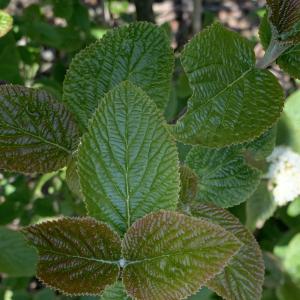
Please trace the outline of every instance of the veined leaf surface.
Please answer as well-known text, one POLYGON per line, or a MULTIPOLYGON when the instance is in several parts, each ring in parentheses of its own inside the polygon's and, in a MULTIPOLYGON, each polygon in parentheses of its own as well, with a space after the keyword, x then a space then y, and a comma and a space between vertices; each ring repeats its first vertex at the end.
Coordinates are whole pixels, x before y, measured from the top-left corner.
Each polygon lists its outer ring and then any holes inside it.
POLYGON ((181 56, 182 63, 189 79, 190 84, 193 90, 193 95, 189 100, 186 114, 173 127, 173 131, 176 137, 184 143, 195 144, 211 147, 220 147, 252 140, 259 136, 274 124, 279 117, 283 107, 284 101, 283 91, 276 78, 267 70, 260 70, 255 67, 255 56, 251 44, 236 33, 229 31, 219 24, 214 24, 209 29, 205 30, 192 39, 185 48, 181 56))
POLYGON ((133 300, 127 294, 124 286, 122 282, 118 282, 113 285, 106 288, 100 299, 101 300, 133 300))
POLYGON ((79 149, 78 164, 81 187, 89 214, 94 217, 108 223, 115 229, 122 233, 126 231, 134 221, 153 211, 162 209, 175 210, 177 205, 179 190, 179 166, 176 146, 166 128, 166 124, 153 102, 146 93, 129 82, 124 82, 114 89, 104 97, 90 124, 88 132, 84 134, 81 145, 79 149))
POLYGON ((76 149, 78 142, 78 132, 75 124, 72 120, 70 115, 63 105, 55 102, 47 92, 18 86, 8 85, 2 85, 0 88, 0 168, 8 170, 29 173, 37 172, 42 173, 58 170, 66 165, 72 152, 76 149))
POLYGON ((231 258, 239 249, 241 245, 233 235, 220 227, 204 220, 197 219, 173 212, 157 212, 147 216, 133 224, 126 234, 122 245, 122 249, 124 258, 127 263, 123 272, 123 280, 126 290, 134 299, 145 300, 174 300, 183 299, 196 292, 209 280, 221 271, 231 258))
POLYGON ((12 18, 9 14, 2 10, 0 10, 0 38, 4 36, 8 32, 11 30, 13 24, 13 20, 12 18))
POLYGON ((222 297, 227 300, 237 299, 240 300, 246 300, 261 299, 262 287, 264 280, 264 265, 261 251, 258 244, 253 236, 235 217, 225 210, 209 204, 204 204, 199 204, 191 205, 190 210, 192 215, 198 217, 206 219, 210 222, 220 225, 221 227, 235 235, 236 238, 243 244, 238 252, 230 261, 223 271, 207 282, 206 286, 213 290, 222 297))
POLYGON ((238 147, 231 147, 219 149, 211 149, 198 146, 194 146, 186 158, 186 163, 190 168, 194 170, 198 177, 198 189, 197 200, 203 202, 209 202, 221 207, 230 207, 241 203, 247 200, 255 191, 260 181, 260 172, 256 169, 246 164, 245 160, 238 147))
POLYGON ((92 115, 104 94, 123 81, 127 80, 142 88, 155 102, 159 108, 163 109, 168 101, 170 89, 170 84, 173 66, 173 55, 168 38, 162 29, 150 23, 134 23, 127 26, 121 27, 110 31, 100 40, 79 53, 72 62, 64 83, 63 91, 64 95, 63 99, 75 117, 82 130, 86 130, 88 126, 88 120, 92 115))

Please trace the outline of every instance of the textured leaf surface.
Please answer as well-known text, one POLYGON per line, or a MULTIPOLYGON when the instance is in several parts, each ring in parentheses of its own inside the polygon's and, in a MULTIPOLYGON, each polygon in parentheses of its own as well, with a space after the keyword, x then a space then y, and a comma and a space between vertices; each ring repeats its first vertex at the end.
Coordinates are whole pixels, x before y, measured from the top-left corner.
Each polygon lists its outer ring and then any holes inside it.
POLYGON ((123 272, 123 281, 127 291, 133 298, 149 300, 174 300, 183 299, 199 290, 199 288, 215 275, 221 271, 228 262, 231 257, 239 250, 240 244, 232 234, 224 230, 220 227, 203 220, 199 220, 173 212, 157 212, 149 215, 137 221, 129 230, 126 234, 122 244, 123 256, 128 263, 123 272))
POLYGON ((36 251, 29 246, 26 242, 22 234, 4 227, 0 227, 0 273, 5 273, 10 276, 14 277, 15 276, 29 276, 34 275, 37 259, 36 251))
POLYGON ((118 262, 121 256, 121 241, 117 234, 110 229, 107 225, 90 218, 64 218, 56 221, 46 222, 28 227, 23 230, 30 243, 38 249, 39 254, 39 258, 37 275, 45 284, 58 290, 66 294, 74 295, 91 294, 99 294, 104 290, 107 285, 111 285, 117 280, 119 273, 119 269, 118 262))
POLYGON ((72 120, 70 115, 61 104, 54 102, 50 95, 43 91, 31 89, 19 86, 5 85, 0 86, 0 168, 9 170, 29 173, 36 172, 44 173, 56 170, 65 166, 69 159, 70 154, 76 149, 78 142, 78 135, 76 127, 72 120))
POLYGON ((113 285, 108 287, 104 292, 101 297, 100 300, 132 300, 127 294, 125 290, 125 288, 122 282, 118 282, 113 285))
POLYGON ((79 174, 82 190, 87 206, 90 215, 103 221, 107 222, 117 230, 124 233, 135 220, 153 211, 163 209, 174 210, 177 204, 180 180, 179 175, 178 156, 176 148, 165 126, 163 118, 150 98, 139 88, 128 82, 124 82, 105 96, 100 105, 91 123, 88 131, 83 137, 78 160, 79 174))
POLYGON ((4 36, 5 34, 11 30, 13 24, 13 20, 11 16, 4 11, 2 10, 0 10, 0 38, 4 36))
POLYGON ((276 78, 268 70, 260 70, 255 68, 255 56, 251 44, 236 33, 227 30, 219 24, 215 24, 192 39, 185 48, 182 54, 182 62, 194 93, 188 102, 187 112, 177 123, 173 129, 175 136, 180 140, 186 143, 199 144, 212 147, 220 147, 235 143, 245 142, 251 140, 260 135, 274 124, 279 117, 284 103, 283 91, 276 78))
POLYGON ((206 285, 213 290, 223 298, 229 300, 235 299, 240 300, 248 300, 261 299, 262 287, 264 279, 264 265, 261 251, 255 239, 249 231, 233 216, 225 210, 209 204, 196 204, 191 207, 192 215, 198 217, 206 219, 209 221, 219 225, 226 230, 232 233, 243 244, 239 252, 230 260, 229 264, 225 267, 224 271, 211 280, 206 285))
POLYGON ((231 147, 219 149, 211 149, 198 146, 195 146, 189 153, 186 159, 186 164, 195 171, 199 179, 197 200, 204 202, 210 202, 222 207, 230 207, 245 201, 256 189, 260 181, 260 173, 258 170, 247 165, 243 156, 237 147, 231 147))
POLYGON ((180 192, 180 202, 183 203, 190 203, 190 202, 195 200, 197 195, 198 189, 198 178, 194 171, 190 168, 184 165, 183 164, 180 168, 181 189, 180 192))
POLYGON ((300 42, 300 0, 267 0, 267 4, 269 11, 269 18, 271 22, 277 31, 279 36, 279 40, 285 41, 300 42))
POLYGON ((82 195, 80 187, 80 182, 77 167, 77 155, 73 156, 67 167, 66 174, 66 181, 70 190, 71 190, 73 194, 78 196, 82 198, 82 195))
POLYGON ((87 128, 88 120, 96 108, 103 95, 124 80, 128 80, 140 87, 155 101, 159 108, 164 108, 169 98, 171 76, 173 65, 173 54, 169 44, 169 41, 162 29, 154 25, 146 23, 135 23, 108 32, 102 39, 81 52, 76 57, 73 61, 67 74, 64 84, 64 101, 72 112, 83 130, 87 128))

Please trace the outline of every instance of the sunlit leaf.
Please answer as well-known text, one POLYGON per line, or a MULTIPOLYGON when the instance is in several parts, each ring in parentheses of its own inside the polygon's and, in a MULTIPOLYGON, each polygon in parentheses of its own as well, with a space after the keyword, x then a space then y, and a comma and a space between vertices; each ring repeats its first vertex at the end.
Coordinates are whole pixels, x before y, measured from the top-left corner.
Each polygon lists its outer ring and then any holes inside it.
POLYGON ((118 282, 113 285, 106 288, 100 299, 101 300, 130 300, 133 298, 130 298, 127 294, 125 290, 125 288, 122 282, 118 282))
POLYGON ((0 273, 4 273, 8 275, 13 277, 28 276, 34 275, 37 259, 36 251, 29 246, 26 242, 24 238, 21 233, 12 230, 4 227, 0 227, 0 273))
POLYGON ((48 286, 67 294, 73 295, 94 294, 96 295, 101 293, 107 285, 113 284, 117 279, 119 275, 119 267, 118 262, 121 256, 121 241, 118 235, 105 224, 90 218, 65 218, 50 222, 45 222, 40 224, 27 227, 23 231, 30 243, 38 249, 39 257, 37 276, 48 286))
POLYGON ((260 181, 260 172, 256 169, 246 164, 245 160, 238 147, 231 147, 219 149, 211 149, 198 146, 194 146, 186 158, 186 164, 198 175, 198 191, 197 200, 203 202, 210 202, 222 207, 230 207, 242 203, 254 193, 260 181))
POLYGON ((9 14, 2 10, 0 10, 0 38, 7 34, 11 29, 13 24, 13 20, 11 16, 9 14))
POLYGON ((72 112, 83 130, 87 129, 88 123, 88 119, 91 117, 103 95, 124 80, 128 80, 140 87, 153 99, 159 108, 164 108, 169 98, 170 84, 171 76, 173 65, 173 56, 168 39, 163 30, 154 25, 146 23, 135 23, 109 31, 101 40, 90 46, 78 54, 72 62, 64 83, 64 101, 72 112))
POLYGON ((123 241, 123 255, 127 263, 123 272, 123 282, 128 293, 134 298, 141 300, 174 300, 183 299, 199 290, 207 281, 220 272, 229 261, 232 256, 239 250, 240 244, 234 236, 220 227, 206 221, 193 218, 173 212, 157 212, 149 215, 137 221, 127 232, 123 241))
POLYGON ((29 173, 37 172, 41 173, 53 171, 63 167, 67 164, 71 153, 76 149, 78 142, 78 133, 76 127, 69 114, 62 104, 55 102, 49 94, 44 91, 26 88, 21 86, 3 85, 0 88, 0 168, 8 170, 29 173))
POLYGON ((233 234, 243 244, 239 252, 231 260, 222 273, 218 274, 215 278, 207 282, 207 286, 225 299, 230 300, 234 299, 245 300, 261 299, 262 287, 264 279, 264 265, 261 251, 258 244, 252 235, 235 217, 225 210, 209 204, 195 204, 190 207, 191 215, 206 219, 211 222, 219 225, 233 234))
POLYGON ((102 101, 90 124, 89 130, 83 137, 78 156, 78 169, 82 191, 90 215, 108 223, 115 229, 122 233, 126 231, 134 221, 148 213, 162 209, 174 210, 177 204, 179 191, 179 175, 178 156, 175 144, 166 128, 165 122, 153 102, 146 93, 129 82, 124 82, 107 94, 102 101))
POLYGON ((280 115, 284 102, 283 91, 276 78, 267 70, 260 70, 255 67, 255 57, 251 43, 241 37, 236 33, 227 30, 219 24, 215 24, 200 33, 189 42, 182 53, 182 63, 189 79, 194 95, 189 99, 187 112, 177 123, 173 129, 175 136, 184 143, 198 144, 211 147, 220 147, 252 140, 262 134, 276 122, 280 115))

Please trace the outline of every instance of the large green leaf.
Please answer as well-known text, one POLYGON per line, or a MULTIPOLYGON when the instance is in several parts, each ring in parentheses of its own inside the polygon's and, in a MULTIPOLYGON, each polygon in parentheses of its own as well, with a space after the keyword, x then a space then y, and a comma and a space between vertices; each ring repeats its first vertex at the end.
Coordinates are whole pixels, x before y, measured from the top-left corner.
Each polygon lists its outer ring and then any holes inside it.
POLYGON ((283 91, 276 78, 269 71, 257 69, 255 65, 255 56, 250 42, 241 37, 236 33, 227 30, 219 24, 214 25, 200 33, 189 42, 182 53, 182 63, 189 79, 193 91, 193 95, 188 102, 187 112, 177 123, 173 128, 174 133, 177 138, 185 143, 198 144, 213 147, 220 147, 235 143, 246 142, 259 136, 274 124, 279 117, 284 103, 283 91))
POLYGON ((101 40, 90 46, 78 54, 72 62, 64 83, 64 101, 73 113, 77 120, 83 130, 87 128, 88 124, 88 119, 91 117, 103 95, 124 80, 128 80, 140 87, 155 101, 159 108, 164 108, 169 99, 170 83, 173 64, 173 56, 168 39, 163 30, 154 25, 146 23, 134 23, 127 26, 121 27, 108 32, 101 40))
POLYGON ((115 229, 123 233, 137 219, 153 211, 162 209, 175 210, 179 192, 179 175, 178 156, 175 144, 166 128, 165 122, 154 104, 144 91, 129 82, 124 82, 114 89, 103 98, 98 109, 91 122, 87 133, 83 135, 82 143, 79 149, 78 162, 79 174, 81 186, 89 214, 94 217, 109 223, 115 229))
POLYGON ((252 235, 235 217, 225 210, 212 205, 202 204, 195 204, 190 207, 191 214, 194 216, 206 219, 210 222, 220 225, 221 227, 235 235, 236 238, 243 244, 240 250, 230 261, 223 271, 211 280, 207 282, 207 286, 225 299, 252 300, 261 298, 262 288, 264 280, 264 265, 261 251, 258 244, 252 235))
POLYGON ((36 172, 40 173, 53 171, 65 166, 69 159, 71 153, 76 149, 78 142, 78 133, 69 113, 62 104, 54 102, 51 96, 44 91, 31 89, 19 86, 5 85, 0 86, 0 168, 9 170, 29 173, 36 172))
POLYGON ((157 212, 147 216, 133 224, 126 234, 122 246, 123 254, 125 261, 125 267, 123 273, 123 281, 127 291, 134 299, 157 300, 174 300, 183 299, 192 294, 198 291, 200 287, 222 270, 232 257, 239 249, 241 245, 233 235, 220 227, 204 220, 200 220, 173 212, 157 212))
POLYGON ((34 275, 37 260, 37 256, 35 250, 28 246, 24 238, 21 233, 14 231, 4 227, 0 227, 0 273, 5 273, 10 276, 29 276, 34 275))
POLYGON ((39 254, 39 258, 37 275, 47 286, 52 287, 66 294, 75 295, 92 294, 98 295, 104 290, 106 286, 114 283, 117 279, 119 275, 119 262, 121 255, 121 241, 118 235, 105 224, 90 218, 64 218, 50 222, 45 222, 40 224, 27 227, 23 231, 30 243, 38 249, 39 254))
POLYGON ((125 290, 125 288, 122 282, 118 282, 113 285, 106 288, 100 299, 101 300, 130 300, 133 299, 126 295, 127 294, 125 290))
POLYGON ((13 20, 11 16, 9 14, 2 10, 0 10, 0 38, 4 36, 5 34, 11 30, 13 24, 13 20))
POLYGON ((256 169, 246 164, 245 160, 238 147, 231 147, 219 149, 211 149, 198 146, 194 146, 186 158, 187 165, 195 171, 199 179, 197 200, 204 202, 210 202, 222 207, 230 207, 241 203, 247 200, 256 189, 260 181, 260 172, 256 169))

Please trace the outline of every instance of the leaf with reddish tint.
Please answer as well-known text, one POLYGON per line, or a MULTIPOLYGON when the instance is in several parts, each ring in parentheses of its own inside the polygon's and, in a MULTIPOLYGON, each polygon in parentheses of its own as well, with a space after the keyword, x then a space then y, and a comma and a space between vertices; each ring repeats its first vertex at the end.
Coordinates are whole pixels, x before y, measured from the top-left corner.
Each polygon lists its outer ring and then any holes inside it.
POLYGON ((253 236, 235 217, 225 210, 209 204, 193 204, 190 208, 192 215, 219 225, 226 230, 232 233, 243 244, 238 253, 230 261, 223 271, 212 279, 207 282, 206 286, 213 290, 219 295, 225 299, 231 300, 233 299, 246 300, 261 299, 262 287, 264 279, 264 265, 261 251, 258 244, 253 236))
POLYGON ((65 294, 74 295, 82 295, 86 294, 95 295, 100 294, 109 285, 113 284, 117 279, 119 275, 119 260, 121 256, 121 241, 119 237, 110 227, 91 218, 64 218, 50 222, 45 222, 40 224, 27 227, 23 231, 30 243, 38 249, 39 257, 37 276, 48 286, 58 290, 65 294))
POLYGON ((122 246, 125 267, 123 273, 123 281, 128 294, 135 299, 146 300, 175 300, 182 299, 198 291, 200 287, 217 274, 221 272, 224 267, 239 249, 241 245, 234 235, 226 231, 222 228, 205 220, 201 220, 174 212, 158 212, 146 216, 134 223, 125 235, 122 246))

